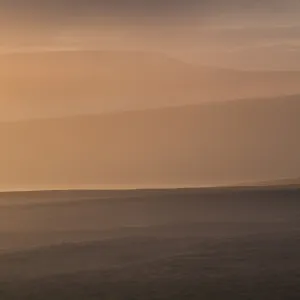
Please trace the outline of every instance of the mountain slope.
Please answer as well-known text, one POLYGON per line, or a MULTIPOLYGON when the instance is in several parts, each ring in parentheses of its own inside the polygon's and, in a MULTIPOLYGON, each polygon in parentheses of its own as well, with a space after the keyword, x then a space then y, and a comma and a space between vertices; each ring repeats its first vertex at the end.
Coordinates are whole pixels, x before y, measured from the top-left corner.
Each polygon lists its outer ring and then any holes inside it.
POLYGON ((277 71, 261 72, 246 72, 222 69, 217 69, 188 64, 159 53, 122 51, 62 51, 56 52, 22 53, 9 54, 0 56, 0 62, 1 66, 0 75, 1 88, 0 93, 0 119, 23 117, 50 116, 79 113, 100 112, 124 108, 128 109, 145 108, 169 105, 185 105, 191 103, 200 103, 210 100, 222 100, 249 97, 256 97, 273 96, 300 93, 300 72, 281 72, 277 71))
POLYGON ((296 177, 300 171, 300 144, 299 140, 300 120, 300 96, 290 97, 223 102, 192 106, 188 106, 75 117, 0 123, 1 146, 0 151, 0 178, 2 187, 39 186, 75 186, 79 184, 118 184, 131 186, 142 185, 163 185, 178 184, 183 185, 225 183, 236 181, 261 181, 269 178, 296 177))

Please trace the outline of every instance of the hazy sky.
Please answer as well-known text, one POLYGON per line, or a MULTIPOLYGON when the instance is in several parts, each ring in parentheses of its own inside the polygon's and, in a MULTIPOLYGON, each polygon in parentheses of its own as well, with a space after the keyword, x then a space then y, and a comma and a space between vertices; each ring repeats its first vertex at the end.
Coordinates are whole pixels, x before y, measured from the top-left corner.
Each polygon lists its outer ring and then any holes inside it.
POLYGON ((300 7, 298 0, 244 0, 51 0, 29 0, 25 1, 21 0, 1 0, 0 3, 2 8, 13 11, 20 11, 30 13, 37 13, 52 14, 56 16, 63 15, 95 15, 99 16, 102 12, 123 15, 146 15, 150 16, 155 15, 167 16, 172 14, 181 16, 187 13, 195 12, 199 15, 203 15, 217 12, 221 13, 226 12, 239 12, 244 11, 277 13, 292 12, 300 7))
POLYGON ((300 69, 299 55, 300 51, 300 0, 263 0, 257 1, 247 0, 121 0, 5 0, 0 0, 0 31, 1 35, 0 52, 60 49, 108 49, 121 50, 126 49, 159 51, 202 63, 239 67, 294 69, 300 69))
POLYGON ((79 26, 95 24, 102 25, 106 24, 115 25, 135 25, 140 26, 144 25, 173 24, 187 24, 210 25, 237 23, 236 25, 250 24, 255 25, 262 23, 271 23, 292 24, 296 22, 299 16, 300 6, 300 2, 296 0, 263 0, 259 1, 243 0, 146 0, 33 0, 0 0, 0 6, 1 22, 9 24, 10 27, 17 29, 21 24, 33 26, 36 31, 44 26, 55 28, 60 28, 63 26, 79 26))

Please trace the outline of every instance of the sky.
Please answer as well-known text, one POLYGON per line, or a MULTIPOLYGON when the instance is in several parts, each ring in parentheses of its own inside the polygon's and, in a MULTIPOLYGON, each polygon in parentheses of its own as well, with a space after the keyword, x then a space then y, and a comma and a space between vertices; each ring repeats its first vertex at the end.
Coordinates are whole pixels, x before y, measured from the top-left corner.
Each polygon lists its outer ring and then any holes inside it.
MULTIPOLYGON (((136 48, 145 48, 179 54, 183 57, 193 57, 198 61, 208 52, 214 52, 220 61, 227 55, 228 59, 232 58, 231 52, 238 56, 244 51, 251 51, 250 56, 258 50, 268 51, 271 47, 280 56, 282 52, 299 51, 300 11, 300 2, 296 0, 263 0, 257 1, 241 0, 150 0, 28 0, 0 0, 0 30, 2 38, 0 50, 4 51, 29 50, 33 48, 45 49, 52 48, 102 48, 109 49, 136 48)), ((293 63, 287 63, 287 67, 291 67, 293 63)))

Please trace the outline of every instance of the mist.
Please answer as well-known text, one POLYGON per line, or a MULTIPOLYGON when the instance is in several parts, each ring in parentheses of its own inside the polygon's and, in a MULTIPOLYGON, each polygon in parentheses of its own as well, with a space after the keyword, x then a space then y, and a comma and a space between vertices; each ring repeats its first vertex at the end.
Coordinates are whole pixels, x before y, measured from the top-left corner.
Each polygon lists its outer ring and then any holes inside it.
POLYGON ((0 69, 1 88, 0 93, 0 128, 4 145, 0 152, 4 170, 1 174, 3 188, 27 186, 118 186, 205 185, 299 177, 298 145, 296 135, 299 125, 297 119, 300 88, 300 44, 299 1, 182 1, 83 1, 66 1, 0 1, 0 9, 3 37, 1 42, 0 69), (164 132, 149 119, 143 119, 144 114, 164 124, 170 130, 164 132), (187 117, 186 112, 194 109, 198 114, 187 117), (163 143, 164 139, 170 141, 175 150, 163 143), (178 107, 177 118, 173 117, 173 107, 178 107), (243 124, 244 132, 240 130, 242 120, 249 120, 243 124), (74 137, 69 130, 77 127, 74 137), (154 136, 151 143, 147 140, 149 135, 154 136), (118 154, 116 149, 124 149, 124 153, 118 154), (176 139, 177 130, 183 133, 176 139))

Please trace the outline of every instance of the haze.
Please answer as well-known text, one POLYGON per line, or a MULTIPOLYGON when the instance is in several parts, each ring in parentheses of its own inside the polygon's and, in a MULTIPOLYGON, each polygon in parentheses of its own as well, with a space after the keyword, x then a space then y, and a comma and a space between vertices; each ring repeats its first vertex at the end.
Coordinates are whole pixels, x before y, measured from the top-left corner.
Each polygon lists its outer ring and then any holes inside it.
POLYGON ((97 1, 93 0, 27 1, 0 1, 1 38, 0 73, 0 123, 1 140, 0 159, 2 167, 0 173, 2 188, 74 187, 87 186, 170 186, 211 185, 299 177, 300 173, 299 142, 297 137, 300 127, 299 119, 300 71, 300 3, 294 0, 280 1, 219 1, 145 1, 97 1))

